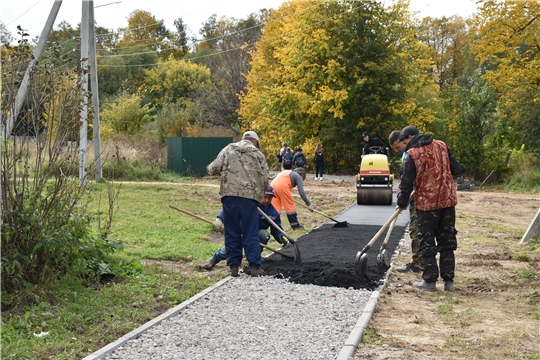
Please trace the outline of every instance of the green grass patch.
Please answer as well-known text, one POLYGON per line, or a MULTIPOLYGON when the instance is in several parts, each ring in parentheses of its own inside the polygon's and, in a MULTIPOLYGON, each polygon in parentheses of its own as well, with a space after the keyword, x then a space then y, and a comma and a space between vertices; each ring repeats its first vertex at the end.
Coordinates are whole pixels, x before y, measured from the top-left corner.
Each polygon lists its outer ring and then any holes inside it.
MULTIPOLYGON (((173 184, 122 184, 117 204, 118 208, 108 239, 123 241, 124 250, 112 256, 111 269, 117 276, 107 283, 101 283, 97 280, 84 280, 67 277, 55 280, 46 288, 35 289, 30 287, 22 294, 3 294, 1 359, 53 359, 58 360, 82 358, 131 331, 219 281, 227 275, 226 270, 209 273, 194 272, 194 263, 207 259, 217 249, 224 245, 222 241, 208 242, 210 235, 218 239, 221 235, 215 233, 211 225, 172 209, 167 205, 172 204, 213 221, 221 208, 218 180, 178 180, 173 184), (170 260, 178 267, 140 265, 146 259, 165 261, 170 260), (10 300, 11 307, 6 307, 4 300, 10 300)), ((107 183, 91 184, 90 214, 94 222, 108 210, 102 208, 107 196, 107 183)), ((97 223, 92 225, 98 231, 97 223)))
POLYGON ((531 261, 531 257, 527 254, 519 253, 514 256, 514 259, 517 261, 525 262, 529 262, 531 261))
POLYGON ((521 278, 533 280, 538 280, 540 276, 540 272, 537 271, 533 269, 527 269, 518 273, 518 276, 521 278))

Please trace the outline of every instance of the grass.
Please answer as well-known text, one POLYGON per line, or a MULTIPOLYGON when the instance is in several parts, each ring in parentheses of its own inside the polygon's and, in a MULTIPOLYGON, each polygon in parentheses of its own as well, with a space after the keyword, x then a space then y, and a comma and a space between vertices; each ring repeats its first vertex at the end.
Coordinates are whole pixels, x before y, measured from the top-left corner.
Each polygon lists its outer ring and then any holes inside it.
MULTIPOLYGON (((26 294, 18 294, 23 298, 32 298, 31 302, 2 312, 2 359, 53 359, 60 360, 81 358, 111 342, 217 282, 228 274, 224 271, 215 271, 211 273, 201 273, 194 271, 195 264, 210 257, 215 250, 223 245, 219 242, 210 242, 206 240, 213 232, 212 226, 171 209, 167 204, 172 204, 213 220, 221 207, 216 180, 197 181, 178 181, 173 185, 151 184, 122 184, 119 200, 119 209, 112 227, 111 239, 121 239, 124 244, 124 252, 113 255, 117 262, 138 263, 151 259, 163 261, 171 260, 176 267, 159 266, 129 267, 136 270, 107 282, 95 280, 84 281, 68 277, 57 279, 46 289, 28 289, 26 294)), ((97 216, 99 198, 107 193, 106 185, 96 184, 93 189, 91 214, 97 216)))

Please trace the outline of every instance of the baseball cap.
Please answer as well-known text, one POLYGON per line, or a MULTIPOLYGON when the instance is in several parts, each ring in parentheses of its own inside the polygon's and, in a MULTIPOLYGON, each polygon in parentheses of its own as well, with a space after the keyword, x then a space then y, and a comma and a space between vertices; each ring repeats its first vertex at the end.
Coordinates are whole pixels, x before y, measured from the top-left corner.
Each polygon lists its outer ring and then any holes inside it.
POLYGON ((371 137, 371 134, 369 132, 365 131, 365 133, 364 131, 362 135, 363 137, 367 136, 371 137))
POLYGON ((406 126, 401 132, 400 136, 398 137, 397 141, 400 142, 412 135, 413 136, 415 136, 419 134, 419 132, 417 128, 413 126, 406 126))
POLYGON ((268 185, 265 191, 266 196, 267 195, 270 195, 275 196, 274 190, 272 186, 268 185))
POLYGON ((295 168, 293 171, 298 173, 300 175, 305 178, 306 176, 306 171, 304 167, 297 167, 299 168, 295 168))
POLYGON ((250 138, 258 141, 260 140, 259 137, 256 132, 252 131, 247 131, 243 134, 242 139, 250 138))

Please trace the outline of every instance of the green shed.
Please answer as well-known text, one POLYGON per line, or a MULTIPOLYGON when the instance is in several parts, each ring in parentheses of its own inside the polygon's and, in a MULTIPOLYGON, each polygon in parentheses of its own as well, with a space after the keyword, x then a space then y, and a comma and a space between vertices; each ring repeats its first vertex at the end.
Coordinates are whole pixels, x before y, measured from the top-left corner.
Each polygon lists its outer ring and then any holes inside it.
POLYGON ((224 147, 233 142, 233 137, 169 137, 167 140, 167 170, 186 176, 202 176, 206 175, 206 166, 211 163, 224 147))

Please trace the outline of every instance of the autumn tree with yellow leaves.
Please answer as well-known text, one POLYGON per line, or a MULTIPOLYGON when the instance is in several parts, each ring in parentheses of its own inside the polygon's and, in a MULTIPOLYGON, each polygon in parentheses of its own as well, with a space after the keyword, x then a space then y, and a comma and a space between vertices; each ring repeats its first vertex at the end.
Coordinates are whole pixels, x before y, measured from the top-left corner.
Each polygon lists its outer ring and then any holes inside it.
POLYGON ((241 100, 240 115, 245 125, 263 134, 269 155, 276 153, 282 141, 300 145, 321 142, 326 149, 330 170, 355 168, 359 163, 363 140, 361 134, 366 130, 384 140, 391 131, 412 123, 422 128, 433 119, 433 106, 437 96, 435 83, 428 70, 431 66, 427 52, 417 40, 405 6, 401 2, 387 10, 375 1, 293 1, 284 4, 271 15, 253 57, 252 69, 247 76, 248 88, 241 100))

